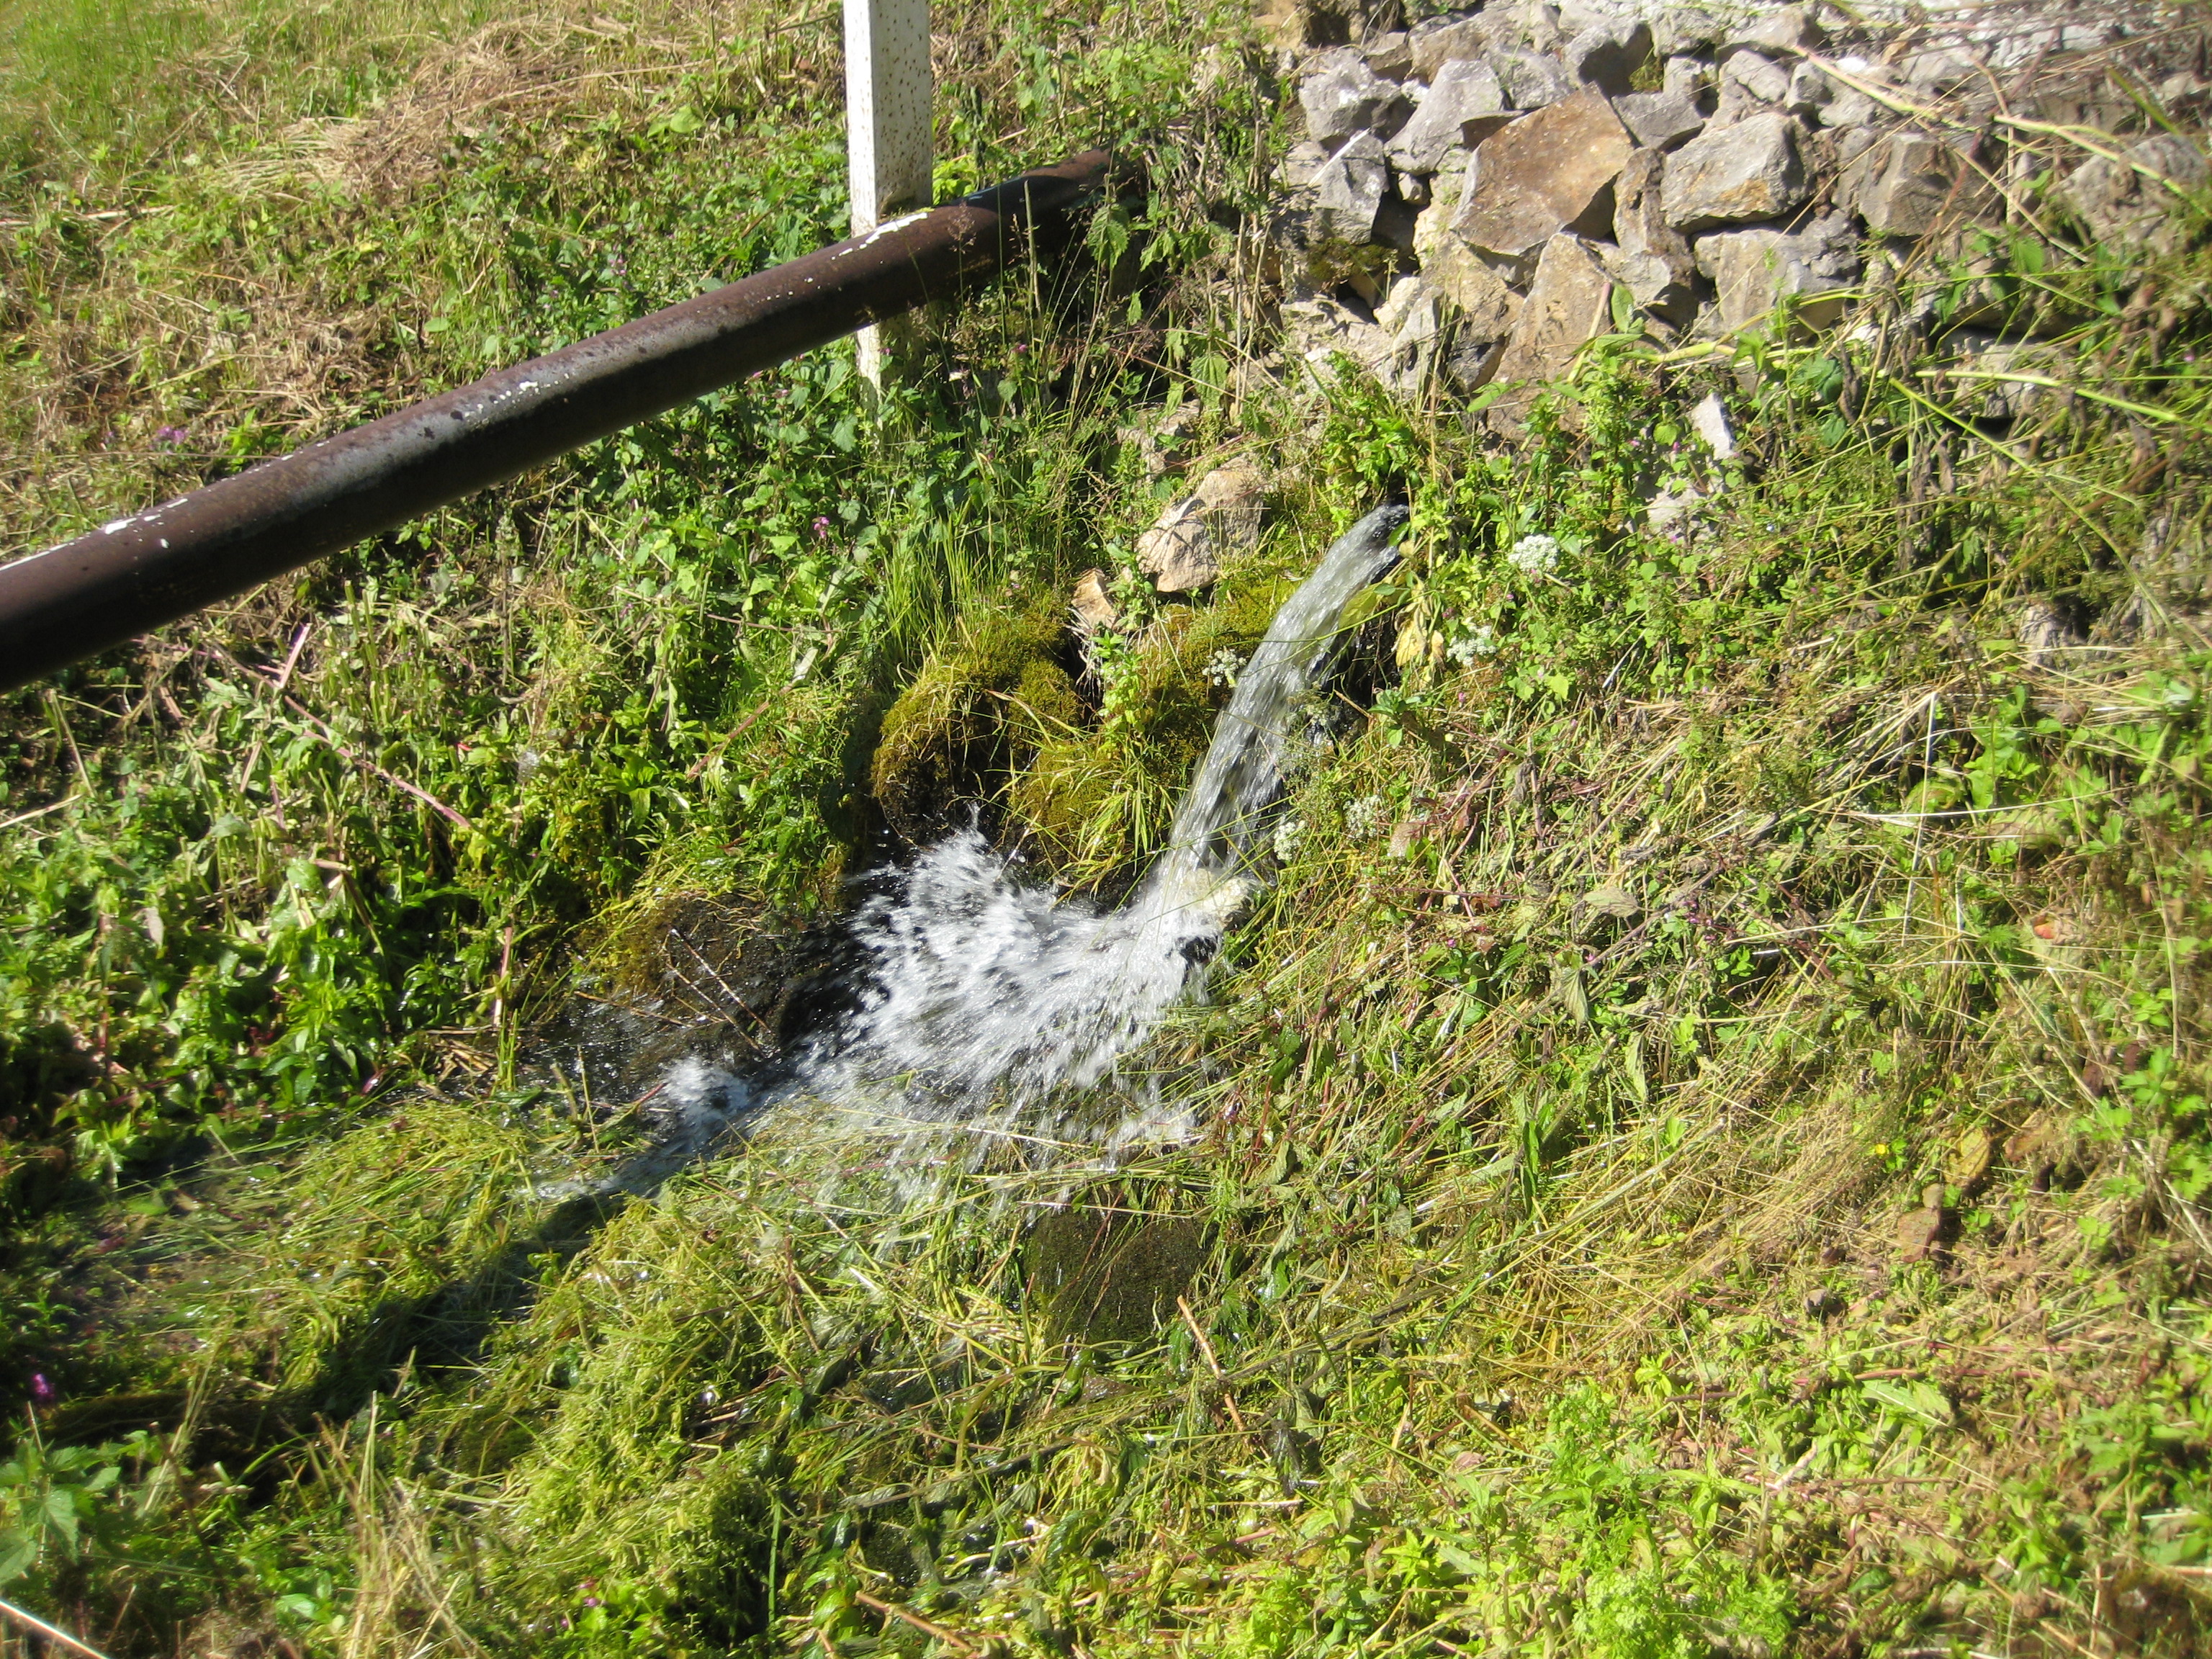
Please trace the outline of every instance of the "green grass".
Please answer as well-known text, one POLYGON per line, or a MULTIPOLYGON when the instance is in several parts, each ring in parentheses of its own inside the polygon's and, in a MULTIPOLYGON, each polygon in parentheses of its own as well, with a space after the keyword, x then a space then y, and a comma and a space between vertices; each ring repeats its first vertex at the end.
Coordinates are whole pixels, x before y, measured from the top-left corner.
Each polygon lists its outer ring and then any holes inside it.
MULTIPOLYGON (((2203 506, 2208 438, 2201 250, 2141 271, 2094 251, 1906 288, 1942 319, 2060 290, 2079 325, 2053 356, 2070 386, 1998 434, 1968 386, 1810 335, 1672 354, 1604 341, 1512 458, 1356 382, 1319 399, 1231 376, 1267 335, 1255 210, 1273 117, 1250 76, 1190 72, 1227 15, 1000 6, 939 15, 948 185, 1114 141, 1150 163, 1136 286, 1006 287, 927 331, 914 380, 871 410, 840 348, 787 366, 9 701, 0 819, 0 1264, 13 1448, 0 1466, 0 1593, 122 1654, 302 1653, 1302 1655, 2194 1651, 2212 1542, 2201 948, 2209 925, 2203 506), (959 712, 955 811, 983 800, 1066 878, 1111 887, 1158 834, 1222 694, 1206 665, 1249 647, 1290 580, 1386 489, 1413 501, 1409 561, 1371 606, 1400 671, 1295 789, 1285 872, 1231 936, 1211 988, 1131 1064, 1197 1126, 1105 1169, 1000 1158, 915 1194, 867 1138, 793 1122, 626 1206, 538 1195, 636 1143, 630 1097, 549 1061, 585 998, 660 992, 783 948, 875 844, 872 769, 959 712), (1200 402, 1199 453, 1233 441, 1279 464, 1267 539, 1196 605, 1139 594, 1079 701, 1031 639, 1076 571, 1121 568, 1162 497, 1117 431, 1170 396, 1200 402), (1686 435, 1687 408, 1719 391, 1747 452, 1722 465, 1686 435), (1651 532, 1643 499, 1692 484, 1710 498, 1686 538, 1651 532), (2031 598, 2089 629, 2055 653, 2021 641, 2031 598)), ((7 25, 0 243, 9 540, 27 546, 834 238, 844 216, 830 25, 682 7, 538 15, 367 6, 178 8, 97 35, 58 5, 7 25), (149 61, 190 70, 132 103, 149 61)))

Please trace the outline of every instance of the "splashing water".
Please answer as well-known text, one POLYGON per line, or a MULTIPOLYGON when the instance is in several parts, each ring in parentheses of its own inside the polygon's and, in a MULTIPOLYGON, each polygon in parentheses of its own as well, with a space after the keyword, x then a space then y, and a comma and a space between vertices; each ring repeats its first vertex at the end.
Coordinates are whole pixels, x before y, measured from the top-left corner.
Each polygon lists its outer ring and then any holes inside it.
POLYGON ((610 1179, 610 1186, 640 1191, 706 1152, 739 1122, 771 1112, 845 1119, 845 1127, 903 1131, 926 1159, 942 1161, 950 1130, 976 1149, 1014 1140, 1043 1154, 1154 1138, 1174 1121, 1154 1103, 1118 1098, 1109 1123, 1086 1128, 1069 1099, 1097 1086, 1190 990, 1258 880, 1269 817, 1312 725, 1304 704, 1334 665, 1345 605, 1396 561, 1389 539, 1407 514, 1388 506, 1369 514, 1329 549, 1315 572, 1281 609, 1247 666, 1174 822, 1169 844, 1129 902, 1114 911, 1056 901, 1052 892, 1018 883, 977 833, 963 830, 921 854, 890 893, 863 908, 854 930, 868 963, 859 1010, 799 1054, 787 1076, 768 1085, 687 1060, 670 1072, 660 1090, 664 1139, 610 1179))

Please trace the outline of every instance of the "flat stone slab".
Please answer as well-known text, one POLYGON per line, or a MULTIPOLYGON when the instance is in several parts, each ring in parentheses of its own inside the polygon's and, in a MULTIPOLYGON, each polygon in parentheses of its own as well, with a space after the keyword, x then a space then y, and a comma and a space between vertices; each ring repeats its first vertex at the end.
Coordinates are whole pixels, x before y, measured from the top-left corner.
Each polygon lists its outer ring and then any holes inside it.
POLYGON ((1843 179, 1840 194, 1852 204, 1874 235, 1920 239, 1944 224, 1990 218, 2002 207, 2002 198, 1960 149, 1923 134, 1902 132, 1885 135, 1853 162, 1843 179))
POLYGON ((1376 76, 1357 50, 1341 47, 1326 55, 1319 69, 1299 85, 1298 95, 1312 141, 1334 147, 1358 131, 1372 131, 1383 137, 1395 132, 1412 112, 1413 104, 1399 85, 1376 76))
POLYGON ((1613 282, 1593 245, 1579 236, 1561 234, 1546 242, 1532 286, 1494 373, 1499 380, 1528 383, 1492 406, 1487 414, 1495 430, 1518 431, 1540 385, 1559 377, 1570 367, 1578 349, 1610 328, 1613 282))
POLYGON ((1315 243, 1334 240, 1358 246, 1374 240, 1377 221, 1389 186, 1389 169, 1382 144, 1371 132, 1361 131, 1353 134, 1316 172, 1312 181, 1316 202, 1310 221, 1310 235, 1315 243))
POLYGON ((1810 193, 1806 167, 1798 147, 1796 123, 1778 112, 1753 116, 1721 131, 1708 131, 1668 155, 1663 189, 1667 223, 1687 233, 1778 217, 1803 203, 1810 193))
POLYGON ((1730 332, 1758 321, 1790 296, 1802 296, 1808 301, 1798 307, 1799 319, 1816 327, 1828 327, 1841 318, 1843 300, 1821 301, 1816 296, 1849 289, 1862 271, 1857 235, 1847 215, 1834 214, 1793 236, 1766 227, 1718 233, 1699 239, 1695 246, 1698 268, 1715 283, 1717 299, 1711 317, 1721 332, 1730 332))
POLYGON ((1610 227, 1611 186, 1636 146, 1602 93, 1587 88, 1562 101, 1520 118, 1489 137, 1475 149, 1465 198, 1453 228, 1472 248, 1508 261, 1522 260, 1565 230, 1584 229, 1601 234, 1610 227))
POLYGON ((1473 148, 1510 119, 1497 73, 1481 60, 1453 59, 1442 65, 1425 99, 1387 147, 1390 161, 1402 173, 1434 175, 1452 150, 1473 148))
POLYGON ((1630 94, 1613 100, 1614 111, 1639 146, 1656 149, 1668 149, 1698 135, 1705 125, 1705 118, 1692 99, 1663 91, 1630 94))

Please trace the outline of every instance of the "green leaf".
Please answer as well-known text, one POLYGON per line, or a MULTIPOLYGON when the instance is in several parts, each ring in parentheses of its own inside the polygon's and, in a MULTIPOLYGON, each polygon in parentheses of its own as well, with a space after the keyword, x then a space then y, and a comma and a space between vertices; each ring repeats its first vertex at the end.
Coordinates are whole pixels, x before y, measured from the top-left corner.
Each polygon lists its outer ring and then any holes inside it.
POLYGON ((35 1536, 12 1528, 0 1535, 0 1584, 4 1584, 22 1575, 36 1562, 39 1553, 38 1541, 35 1536))
POLYGON ((1862 1383, 1864 1394, 1878 1404, 1899 1414, 1940 1427, 1949 1426, 1955 1419, 1949 1401, 1933 1385, 1917 1380, 1890 1381, 1876 1379, 1862 1383))

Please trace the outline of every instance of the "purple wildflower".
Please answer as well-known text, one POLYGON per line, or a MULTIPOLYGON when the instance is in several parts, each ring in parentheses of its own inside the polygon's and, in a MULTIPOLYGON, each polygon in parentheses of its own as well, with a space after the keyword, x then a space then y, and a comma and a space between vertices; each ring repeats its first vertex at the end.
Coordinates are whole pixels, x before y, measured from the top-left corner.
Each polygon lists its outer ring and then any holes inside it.
POLYGON ((31 1379, 31 1396, 34 1404, 40 1406, 50 1404, 55 1397, 55 1390, 50 1381, 41 1373, 33 1373, 31 1379))
POLYGON ((812 529, 817 541, 827 541, 830 537, 832 526, 829 517, 818 515, 812 521, 812 529))
POLYGON ((182 442, 188 435, 187 428, 173 426, 165 425, 157 429, 155 437, 156 442, 165 447, 172 447, 182 442))

